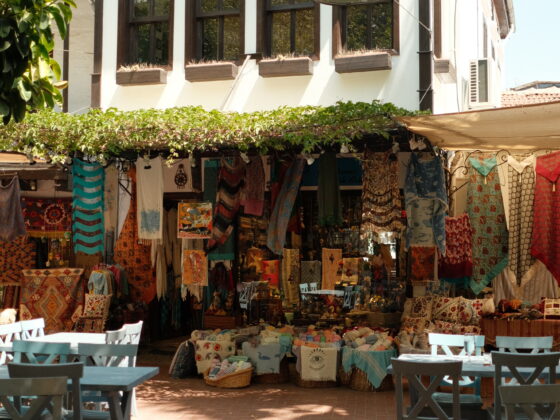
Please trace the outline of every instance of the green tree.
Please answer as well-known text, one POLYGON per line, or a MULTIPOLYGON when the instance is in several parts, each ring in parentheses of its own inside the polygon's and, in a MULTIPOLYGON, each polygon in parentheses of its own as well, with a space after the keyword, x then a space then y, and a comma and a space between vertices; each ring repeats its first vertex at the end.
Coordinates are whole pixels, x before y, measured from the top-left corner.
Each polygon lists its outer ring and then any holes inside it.
POLYGON ((51 57, 54 44, 54 35, 51 27, 52 21, 56 23, 60 36, 64 39, 67 33, 67 28, 72 16, 71 7, 76 7, 74 0, 0 0, 0 115, 6 125, 12 118, 19 123, 28 111, 44 108, 51 108, 62 102, 61 90, 66 86, 66 82, 60 80, 61 73, 59 64, 51 57))

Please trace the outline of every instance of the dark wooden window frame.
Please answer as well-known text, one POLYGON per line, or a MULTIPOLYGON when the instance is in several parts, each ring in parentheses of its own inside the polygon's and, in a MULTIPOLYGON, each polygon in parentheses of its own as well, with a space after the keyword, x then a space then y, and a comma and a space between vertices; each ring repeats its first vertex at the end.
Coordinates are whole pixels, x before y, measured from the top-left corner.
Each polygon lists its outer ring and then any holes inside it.
POLYGON ((159 67, 169 70, 172 68, 173 58, 173 31, 174 9, 174 0, 170 0, 169 9, 169 15, 167 19, 149 17, 135 18, 132 22, 132 0, 119 0, 118 13, 118 29, 117 52, 117 69, 126 64, 136 64, 129 61, 127 56, 130 50, 131 36, 131 25, 138 23, 154 23, 168 21, 169 32, 168 49, 168 57, 167 64, 163 64, 159 67))
MULTIPOLYGON (((342 39, 344 21, 343 23, 345 7, 343 6, 333 6, 333 19, 332 42, 333 49, 332 52, 334 58, 344 53, 344 47, 342 39)), ((398 55, 400 47, 399 24, 399 6, 398 1, 392 0, 393 8, 393 19, 392 36, 393 44, 391 49, 382 49, 370 50, 373 52, 386 52, 392 55, 398 55)))
MULTIPOLYGON (((226 16, 239 15, 240 21, 240 56, 234 63, 238 65, 243 62, 245 47, 245 0, 240 0, 240 6, 239 11, 231 11, 225 10, 214 12, 203 12, 197 9, 197 0, 186 0, 186 4, 185 21, 186 25, 185 36, 185 65, 200 61, 201 54, 199 41, 202 36, 197 19, 201 17, 221 17, 226 16)), ((220 36, 223 37, 223 26, 221 26, 220 36)), ((229 60, 222 60, 225 62, 232 62, 229 60)))
MULTIPOLYGON (((271 58, 275 57, 270 57, 271 45, 271 26, 272 20, 269 12, 294 11, 311 8, 307 5, 303 4, 285 5, 279 5, 268 8, 267 5, 268 0, 257 0, 257 50, 262 57, 271 58)), ((311 1, 308 3, 313 3, 314 23, 313 33, 314 37, 313 54, 304 57, 308 57, 315 61, 320 59, 320 4, 311 1)), ((291 34, 290 39, 292 50, 294 50, 295 38, 295 21, 292 17, 291 24, 291 34)))

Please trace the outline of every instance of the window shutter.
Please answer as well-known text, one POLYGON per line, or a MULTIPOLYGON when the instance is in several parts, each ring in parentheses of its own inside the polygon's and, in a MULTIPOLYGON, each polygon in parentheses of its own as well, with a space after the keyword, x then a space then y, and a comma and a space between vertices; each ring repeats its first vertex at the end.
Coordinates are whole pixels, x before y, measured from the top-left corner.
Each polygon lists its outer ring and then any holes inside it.
POLYGON ((479 94, 478 87, 479 86, 478 79, 478 60, 472 60, 470 63, 470 70, 469 93, 469 100, 470 104, 474 104, 478 103, 479 94))

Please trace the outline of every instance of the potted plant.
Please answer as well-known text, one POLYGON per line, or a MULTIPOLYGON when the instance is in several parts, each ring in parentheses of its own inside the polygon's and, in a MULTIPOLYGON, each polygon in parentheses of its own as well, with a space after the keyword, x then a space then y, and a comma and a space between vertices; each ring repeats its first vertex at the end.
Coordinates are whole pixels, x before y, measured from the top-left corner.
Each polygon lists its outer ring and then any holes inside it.
POLYGON ((167 70, 161 67, 147 64, 137 64, 129 66, 121 66, 116 73, 116 83, 120 85, 134 85, 157 84, 165 84, 167 80, 167 70))
POLYGON ((196 82, 220 80, 232 80, 236 78, 238 70, 238 66, 234 62, 218 61, 201 61, 203 62, 190 63, 185 66, 185 79, 191 82, 196 82))
POLYGON ((313 75, 313 62, 311 58, 307 56, 286 56, 280 55, 275 58, 262 59, 259 63, 259 75, 262 77, 273 77, 294 76, 313 75))
POLYGON ((390 53, 385 51, 363 51, 348 51, 334 58, 335 66, 335 71, 338 73, 345 73, 369 71, 390 70, 392 66, 390 53))

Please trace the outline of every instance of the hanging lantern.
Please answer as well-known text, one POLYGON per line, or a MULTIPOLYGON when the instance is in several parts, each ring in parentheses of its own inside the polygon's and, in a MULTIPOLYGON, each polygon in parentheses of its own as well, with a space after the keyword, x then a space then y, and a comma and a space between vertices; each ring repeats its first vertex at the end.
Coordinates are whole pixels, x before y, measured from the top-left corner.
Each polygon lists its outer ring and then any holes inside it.
POLYGON ((187 183, 188 179, 187 175, 184 169, 184 165, 182 163, 178 165, 178 168, 174 178, 174 181, 178 189, 183 189, 187 183))

